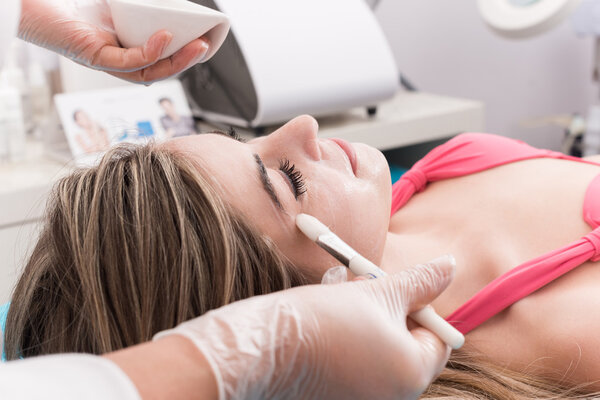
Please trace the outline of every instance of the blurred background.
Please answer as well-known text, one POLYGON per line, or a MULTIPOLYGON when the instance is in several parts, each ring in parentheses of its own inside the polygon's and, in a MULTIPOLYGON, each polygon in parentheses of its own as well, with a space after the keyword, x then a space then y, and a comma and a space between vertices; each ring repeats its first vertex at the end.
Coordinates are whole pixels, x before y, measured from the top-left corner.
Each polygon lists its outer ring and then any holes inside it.
POLYGON ((598 100, 598 88, 592 77, 594 53, 594 37, 577 37, 569 18, 548 32, 530 38, 510 39, 499 36, 486 25, 474 1, 403 0, 399 1, 381 1, 376 8, 376 15, 391 45, 398 67, 419 90, 479 100, 485 104, 485 131, 521 139, 535 146, 559 150, 565 129, 552 123, 553 117, 571 113, 586 114, 590 105, 598 100))
POLYGON ((54 183, 78 165, 94 163, 106 147, 124 141, 162 140, 181 134, 192 134, 237 126, 239 134, 248 138, 271 132, 288 119, 305 112, 318 116, 321 137, 340 137, 350 142, 364 142, 385 152, 394 181, 432 147, 463 131, 488 132, 519 139, 532 145, 575 155, 600 153, 600 107, 598 85, 594 76, 600 32, 600 0, 580 0, 590 21, 574 23, 575 12, 569 8, 568 17, 543 32, 512 39, 490 28, 482 16, 481 5, 496 3, 561 3, 574 0, 490 0, 470 1, 409 0, 309 0, 282 2, 278 0, 254 0, 252 4, 234 0, 196 0, 192 2, 222 10, 232 22, 230 35, 214 58, 167 82, 146 87, 121 81, 101 72, 90 70, 42 49, 16 39, 0 77, 0 157, 0 256, 5 261, 0 267, 0 303, 9 299, 11 288, 34 243, 41 224, 46 199, 54 183))

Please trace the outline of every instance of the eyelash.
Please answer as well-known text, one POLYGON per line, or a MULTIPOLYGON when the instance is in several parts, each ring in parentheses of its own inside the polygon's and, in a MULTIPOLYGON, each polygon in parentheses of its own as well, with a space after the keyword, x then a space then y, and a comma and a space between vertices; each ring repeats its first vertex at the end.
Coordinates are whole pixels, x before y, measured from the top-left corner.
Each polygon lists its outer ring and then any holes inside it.
POLYGON ((226 135, 231 137, 240 142, 245 142, 245 140, 237 133, 236 129, 232 126, 231 125, 226 133, 226 135))
POLYGON ((296 199, 306 192, 305 180, 303 177, 301 171, 297 170, 294 164, 291 164, 289 160, 284 158, 279 163, 279 169, 287 176, 291 183, 293 187, 294 191, 294 195, 296 199))
POLYGON ((236 130, 233 126, 230 126, 227 131, 217 130, 210 132, 213 133, 219 134, 230 137, 234 139, 239 142, 245 143, 247 141, 239 135, 236 130))
MULTIPOLYGON (((295 199, 297 199, 307 191, 306 189, 305 180, 302 174, 288 159, 284 158, 279 161, 279 169, 287 176, 291 183, 294 190, 295 199)), ((227 131, 213 131, 216 133, 231 137, 236 140, 240 142, 245 142, 246 140, 239 135, 236 131, 234 127, 230 126, 227 131)))

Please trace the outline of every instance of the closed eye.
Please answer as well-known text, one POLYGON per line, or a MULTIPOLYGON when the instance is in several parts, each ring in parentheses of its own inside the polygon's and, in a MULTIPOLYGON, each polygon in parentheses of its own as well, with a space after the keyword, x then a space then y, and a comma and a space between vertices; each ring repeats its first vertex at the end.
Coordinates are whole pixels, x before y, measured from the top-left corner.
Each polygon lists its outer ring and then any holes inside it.
POLYGON ((284 158, 279 163, 279 168, 284 174, 287 178, 291 185, 295 199, 297 200, 302 194, 306 193, 306 189, 305 180, 302 175, 302 173, 298 170, 294 164, 291 164, 289 160, 284 158))

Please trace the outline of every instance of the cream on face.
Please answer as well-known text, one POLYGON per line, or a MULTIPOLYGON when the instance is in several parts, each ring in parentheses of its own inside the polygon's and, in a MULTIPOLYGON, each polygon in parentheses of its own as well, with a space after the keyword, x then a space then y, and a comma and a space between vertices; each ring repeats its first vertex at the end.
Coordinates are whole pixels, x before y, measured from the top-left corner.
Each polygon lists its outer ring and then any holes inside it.
POLYGON ((192 159, 202 166, 204 175, 212 177, 217 190, 223 194, 224 200, 246 215, 257 228, 271 239, 294 264, 318 279, 328 268, 339 263, 303 235, 295 226, 295 216, 302 212, 315 216, 359 252, 376 263, 381 260, 390 217, 391 187, 388 165, 381 152, 363 144, 350 144, 335 140, 317 138, 318 126, 313 117, 301 116, 291 121, 270 135, 242 143, 220 134, 207 134, 173 139, 165 145, 192 159))

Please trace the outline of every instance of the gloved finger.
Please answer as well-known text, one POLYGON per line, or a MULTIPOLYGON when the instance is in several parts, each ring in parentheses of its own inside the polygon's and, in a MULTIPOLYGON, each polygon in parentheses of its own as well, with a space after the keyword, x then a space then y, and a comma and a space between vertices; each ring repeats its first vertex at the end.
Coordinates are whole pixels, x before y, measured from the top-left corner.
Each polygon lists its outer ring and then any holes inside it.
POLYGON ((155 64, 141 70, 126 73, 118 72, 110 72, 113 76, 136 83, 150 84, 157 81, 162 80, 182 72, 199 62, 205 57, 209 49, 208 43, 203 39, 196 39, 188 44, 170 57, 156 62, 155 64))
POLYGON ((440 338, 427 329, 420 327, 410 331, 417 344, 414 348, 419 357, 420 363, 421 374, 419 383, 421 391, 424 391, 429 384, 441 373, 447 362, 450 356, 451 350, 440 338))
POLYGON ((450 283, 454 277, 456 264, 454 257, 450 255, 446 255, 430 261, 426 264, 418 265, 413 269, 405 271, 407 273, 400 284, 403 285, 404 299, 407 314, 421 309, 430 303, 442 293, 450 283))
POLYGON ((338 266, 328 269, 322 278, 321 284, 331 284, 342 283, 352 281, 366 280, 370 278, 363 276, 358 276, 353 273, 350 269, 344 266, 338 266))
POLYGON ((128 49, 115 46, 106 45, 100 48, 92 57, 89 65, 96 69, 108 72, 129 72, 141 70, 157 62, 165 49, 171 41, 173 36, 171 33, 165 30, 161 30, 150 37, 143 47, 129 48, 128 49))
POLYGON ((321 284, 334 284, 346 282, 348 281, 348 273, 349 269, 344 266, 338 266, 330 268, 326 271, 321 280, 321 284))
POLYGON ((363 290, 368 293, 371 299, 387 310, 392 318, 404 320, 407 314, 422 308, 438 296, 449 284, 454 277, 455 262, 453 256, 444 256, 425 264, 417 266, 393 275, 358 283, 363 290))

